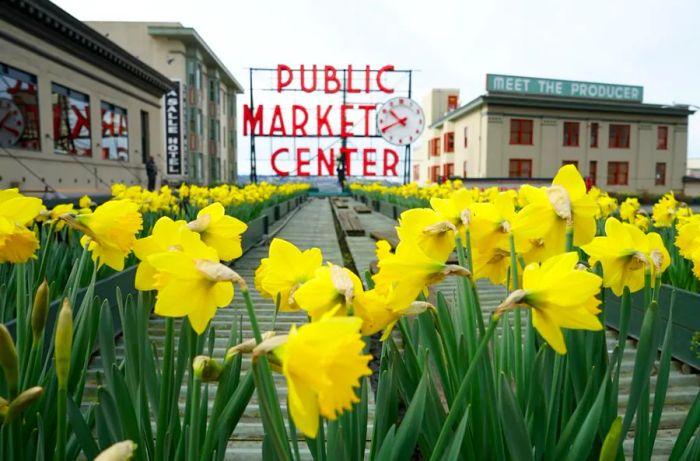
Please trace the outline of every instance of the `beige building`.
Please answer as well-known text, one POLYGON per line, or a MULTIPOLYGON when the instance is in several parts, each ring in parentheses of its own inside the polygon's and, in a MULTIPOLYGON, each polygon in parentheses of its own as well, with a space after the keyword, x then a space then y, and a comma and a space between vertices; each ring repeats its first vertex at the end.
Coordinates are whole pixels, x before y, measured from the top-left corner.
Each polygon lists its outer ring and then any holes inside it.
POLYGON ((457 103, 460 93, 456 90, 433 90, 424 102, 428 126, 416 148, 413 166, 413 180, 421 182, 437 181, 445 177, 452 177, 500 179, 502 183, 513 183, 506 178, 539 179, 552 178, 562 164, 573 163, 589 182, 610 191, 630 193, 662 193, 672 189, 681 192, 686 171, 688 116, 694 112, 686 106, 671 106, 642 103, 642 87, 490 75, 486 77, 488 93, 461 105, 457 103))
POLYGON ((165 76, 141 62, 115 44, 50 2, 29 2, 9 1, 0 8, 0 188, 17 187, 28 193, 56 192, 67 195, 107 193, 114 182, 146 185, 145 162, 148 156, 163 158, 164 139, 160 121, 163 95, 171 89, 172 82, 165 76))
POLYGON ((166 179, 176 182, 183 180, 203 184, 214 184, 224 182, 236 182, 237 175, 236 95, 243 92, 242 87, 194 29, 186 27, 178 23, 106 22, 87 22, 90 26, 129 51, 142 61, 158 70, 180 85, 181 91, 183 133, 180 166, 175 155, 166 156, 162 169, 166 179))

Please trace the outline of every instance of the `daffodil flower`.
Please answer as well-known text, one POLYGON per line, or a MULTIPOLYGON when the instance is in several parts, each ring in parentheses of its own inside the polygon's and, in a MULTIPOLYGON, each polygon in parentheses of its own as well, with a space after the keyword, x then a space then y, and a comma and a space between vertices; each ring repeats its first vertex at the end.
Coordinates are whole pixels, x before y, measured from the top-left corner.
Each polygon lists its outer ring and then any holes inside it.
POLYGON ((366 344, 362 341, 360 331, 362 320, 356 317, 341 317, 326 315, 317 321, 306 324, 298 328, 292 327, 287 337, 276 336, 260 344, 256 349, 256 355, 274 346, 273 353, 282 364, 281 368, 287 382, 289 410, 294 423, 306 437, 315 438, 318 432, 320 415, 334 421, 343 412, 352 408, 352 404, 359 402, 355 389, 360 386, 360 379, 373 373, 368 366, 371 356, 362 353, 366 344))
POLYGON ((640 207, 639 200, 635 197, 629 197, 624 200, 620 206, 620 216, 621 220, 631 223, 635 223, 635 217, 640 207))
POLYGON ((330 264, 316 269, 312 278, 300 286, 293 295, 297 305, 309 313, 312 321, 318 320, 325 314, 332 311, 342 315, 349 315, 356 295, 363 290, 362 283, 358 277, 351 270, 330 264))
POLYGON ((403 212, 400 217, 399 224, 396 228, 397 235, 401 241, 413 240, 428 255, 437 260, 446 261, 455 247, 455 236, 457 229, 454 224, 439 213, 430 208, 415 208, 403 212))
POLYGON ((446 220, 452 223, 458 230, 463 242, 466 240, 466 231, 470 218, 470 209, 474 202, 474 192, 468 189, 460 188, 450 194, 448 198, 431 197, 430 201, 431 207, 446 220))
POLYGON ((517 215, 513 224, 513 232, 521 238, 530 240, 537 239, 544 239, 554 254, 565 251, 566 245, 566 233, 569 228, 573 231, 573 243, 579 246, 591 241, 595 234, 596 228, 595 217, 599 210, 597 204, 587 195, 585 184, 576 167, 572 165, 565 165, 559 171, 553 181, 552 186, 545 188, 526 188, 526 192, 528 204, 517 215))
POLYGON ((679 203, 676 199, 673 191, 671 191, 664 195, 652 208, 652 217, 654 226, 658 228, 665 227, 671 227, 676 218, 676 214, 679 203))
POLYGON ((602 281, 600 277, 590 272, 577 269, 578 257, 577 252, 568 252, 551 257, 541 264, 535 263, 528 265, 523 272, 523 288, 513 291, 496 310, 497 314, 516 308, 520 303, 531 308, 533 325, 552 348, 560 354, 565 354, 567 350, 561 328, 592 330, 601 330, 603 326, 597 316, 600 301, 594 296, 599 293, 602 281))
POLYGON ((238 258, 242 255, 241 236, 247 229, 247 225, 241 221, 233 217, 226 215, 222 203, 215 202, 199 211, 196 220, 188 223, 188 227, 192 230, 201 234, 203 242, 216 249, 221 260, 228 261, 238 258))
POLYGON ((40 199, 21 195, 16 188, 0 191, 0 262, 23 263, 30 259, 34 254, 39 246, 39 242, 34 231, 27 228, 38 215, 44 207, 40 199))
POLYGON ((617 296, 621 296, 625 287, 629 288, 630 292, 636 292, 644 287, 644 277, 645 271, 661 274, 670 264, 670 257, 658 233, 646 234, 634 225, 627 223, 623 223, 612 217, 606 220, 605 228, 606 236, 594 238, 592 242, 581 247, 590 257, 590 264, 600 262, 603 269, 603 285, 610 288, 617 296))
POLYGON ((171 251, 182 251, 182 233, 191 232, 186 226, 186 222, 182 220, 174 221, 170 218, 166 216, 159 218, 156 222, 150 235, 135 241, 133 250, 140 262, 137 268, 135 279, 135 286, 138 290, 147 291, 155 289, 155 279, 156 269, 149 263, 148 259, 149 255, 171 251))
POLYGON ((90 214, 73 216, 67 213, 60 217, 69 225, 85 234, 81 239, 80 243, 92 253, 92 258, 100 267, 104 264, 118 271, 123 270, 125 257, 129 254, 136 240, 135 234, 142 229, 142 217, 138 210, 138 205, 129 200, 111 200, 99 206, 90 214))
POLYGON ((298 310, 299 306, 295 300, 296 290, 306 282, 314 277, 317 269, 321 267, 323 257, 319 248, 312 248, 302 252, 291 243, 279 238, 274 238, 270 245, 268 258, 264 258, 255 274, 255 284, 262 296, 276 300, 278 296, 280 301, 279 310, 283 312, 298 310))

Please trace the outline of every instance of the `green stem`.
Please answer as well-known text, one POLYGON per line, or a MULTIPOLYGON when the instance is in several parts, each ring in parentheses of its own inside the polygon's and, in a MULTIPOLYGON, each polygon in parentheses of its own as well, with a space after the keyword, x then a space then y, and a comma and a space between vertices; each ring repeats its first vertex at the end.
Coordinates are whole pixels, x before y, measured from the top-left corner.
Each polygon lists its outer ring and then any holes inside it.
POLYGON ((262 338, 255 311, 249 291, 246 285, 241 289, 245 302, 247 311, 256 342, 258 344, 262 342, 262 338))
POLYGON ((57 427, 56 434, 57 432, 56 449, 54 459, 56 461, 63 461, 66 457, 67 418, 67 389, 65 388, 59 387, 57 397, 57 427))
MULTIPOLYGON (((522 352, 522 328, 521 309, 516 309, 514 315, 515 326, 514 324, 515 360, 516 393, 521 406, 523 405, 526 393, 524 387, 524 374, 522 352)), ((510 243, 511 271, 512 291, 519 289, 518 264, 513 234, 511 233, 509 237, 510 243)))
POLYGON ((201 378, 195 375, 193 382, 193 388, 191 404, 189 433, 188 454, 187 460, 197 460, 198 436, 200 432, 198 418, 200 411, 199 412, 201 389, 201 378))
MULTIPOLYGON (((28 330, 27 318, 26 293, 26 264, 16 264, 16 309, 17 319, 16 326, 17 344, 16 344, 18 356, 19 368, 19 376, 23 376, 25 364, 25 344, 27 339, 26 335, 28 330)), ((14 397, 12 394, 10 397, 14 397)))
POLYGON ((482 338, 463 378, 453 404, 442 427, 431 457, 431 461, 436 461, 441 458, 447 444, 453 428, 459 417, 463 416, 462 407, 462 403, 466 401, 469 390, 469 385, 472 377, 476 371, 478 366, 498 323, 499 316, 493 315, 485 334, 482 338))
POLYGON ((569 252, 573 250, 573 226, 571 226, 567 225, 566 232, 566 243, 565 252, 569 252))
POLYGON ((173 351, 173 317, 165 317, 166 329, 162 372, 161 377, 159 403, 157 422, 156 449, 156 453, 155 457, 156 461, 162 461, 164 458, 164 452, 167 427, 169 426, 169 407, 171 389, 173 360, 172 361, 173 351))

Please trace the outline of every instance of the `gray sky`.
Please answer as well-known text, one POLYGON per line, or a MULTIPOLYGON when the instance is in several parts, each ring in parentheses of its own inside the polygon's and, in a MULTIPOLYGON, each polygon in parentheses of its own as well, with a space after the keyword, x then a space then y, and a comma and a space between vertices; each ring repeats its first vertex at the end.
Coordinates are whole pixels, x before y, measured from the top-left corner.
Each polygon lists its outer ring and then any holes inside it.
MULTIPOLYGON (((431 87, 452 87, 461 89, 460 101, 465 102, 484 93, 485 73, 495 73, 638 85, 644 86, 644 102, 700 104, 699 76, 700 72, 700 2, 696 0, 637 0, 633 1, 587 0, 572 1, 536 0, 525 1, 361 0, 352 1, 320 0, 219 1, 207 0, 121 0, 117 2, 74 0, 58 0, 57 4, 81 20, 176 21, 195 28, 239 81, 247 87, 247 67, 275 67, 278 63, 297 64, 380 66, 386 64, 419 70, 414 79, 414 97, 420 101, 431 87)), ((700 114, 690 118, 689 157, 700 157, 700 114)), ((249 139, 239 136, 240 157, 247 156, 249 139)))

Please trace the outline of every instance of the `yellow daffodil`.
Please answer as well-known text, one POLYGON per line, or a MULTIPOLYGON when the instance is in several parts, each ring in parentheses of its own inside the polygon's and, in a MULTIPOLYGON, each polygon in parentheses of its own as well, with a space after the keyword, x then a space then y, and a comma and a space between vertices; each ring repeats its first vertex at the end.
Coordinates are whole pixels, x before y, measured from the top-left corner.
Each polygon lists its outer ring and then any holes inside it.
POLYGON ((554 350, 561 354, 565 354, 567 350, 561 328, 593 330, 601 330, 603 326, 597 316, 600 301, 594 296, 600 292, 601 278, 593 273, 576 269, 579 257, 575 251, 554 256, 541 264, 535 263, 527 266, 523 272, 523 288, 512 292, 504 302, 498 307, 497 312, 503 312, 517 307, 519 303, 531 308, 533 325, 554 350))
POLYGON ((472 249, 473 254, 472 259, 473 263, 474 279, 488 278, 493 284, 506 284, 511 263, 511 257, 510 252, 496 247, 486 247, 482 248, 474 247, 472 249))
POLYGON ((79 208, 84 209, 92 208, 90 207, 94 205, 93 204, 92 199, 87 195, 83 195, 79 200, 79 208))
POLYGON ((603 285, 610 288, 617 296, 621 296, 625 287, 629 288, 630 292, 636 292, 644 287, 644 274, 646 270, 661 274, 670 264, 670 257, 658 233, 646 234, 634 225, 627 223, 622 223, 616 219, 611 217, 606 222, 605 226, 606 236, 594 238, 592 242, 581 247, 590 257, 591 265, 600 262, 603 268, 603 285))
POLYGON ((470 276, 469 270, 457 265, 449 265, 428 256, 419 248, 416 242, 411 240, 399 243, 395 253, 386 256, 378 262, 379 272, 372 277, 376 285, 382 285, 405 282, 414 290, 414 298, 427 286, 438 283, 449 275, 470 276))
POLYGON ((553 181, 552 186, 540 189, 532 188, 526 188, 529 204, 518 213, 513 224, 513 232, 519 237, 529 240, 542 239, 548 243, 553 254, 565 251, 566 233, 568 228, 573 231, 573 244, 579 246, 591 241, 595 234, 596 228, 595 217, 599 210, 598 205, 587 195, 585 184, 576 167, 572 165, 565 165, 559 171, 553 181))
POLYGON ((38 216, 44 207, 40 199, 21 195, 16 188, 0 191, 0 262, 23 263, 32 257, 39 246, 39 242, 34 232, 26 227, 38 216))
POLYGON ((279 295, 279 310, 283 312, 292 311, 299 309, 294 297, 297 289, 314 277, 317 269, 321 267, 323 258, 320 249, 312 248, 302 252, 291 243, 276 237, 270 244, 269 257, 263 259, 255 275, 255 284, 262 296, 276 300, 279 295))
POLYGON ((620 206, 620 216, 621 220, 631 223, 635 223, 635 217, 640 207, 639 200, 635 197, 627 197, 620 206))
POLYGON ((470 219, 470 209, 474 201, 473 191, 463 188, 461 188, 451 193, 447 198, 432 197, 430 200, 431 207, 446 220, 452 223, 458 230, 463 242, 466 240, 466 228, 470 219))
POLYGON ((308 312, 312 321, 316 321, 331 310, 339 315, 348 315, 353 305, 355 296, 363 290, 362 283, 358 277, 351 270, 330 264, 317 268, 312 278, 300 286, 293 294, 296 304, 302 309, 308 312))
POLYGON ((40 215, 37 217, 37 221, 45 221, 48 223, 56 222, 54 229, 56 231, 62 230, 66 223, 58 218, 64 215, 74 215, 78 213, 75 211, 72 203, 67 204, 61 204, 57 205, 49 211, 42 211, 40 215))
POLYGON ((238 219, 226 215, 223 204, 216 202, 199 211, 196 219, 188 224, 190 229, 201 234, 203 242, 216 249, 221 260, 226 261, 232 260, 242 255, 241 236, 247 229, 247 225, 238 219))
POLYGON ((405 241, 412 240, 422 249, 425 254, 437 260, 446 261, 455 247, 455 233, 457 229, 453 223, 448 220, 442 215, 432 209, 426 208, 416 208, 405 211, 401 215, 399 221, 399 226, 395 228, 400 241, 405 241))
POLYGON ((124 270, 124 260, 133 247, 136 240, 135 234, 142 229, 142 217, 136 204, 128 200, 111 200, 99 206, 90 214, 73 216, 68 214, 61 217, 71 226, 86 234, 81 239, 81 245, 85 246, 92 254, 92 258, 100 267, 104 264, 118 271, 124 270))
POLYGON ((180 237, 180 245, 183 251, 168 251, 149 255, 147 261, 155 269, 154 286, 157 291, 155 313, 162 316, 173 317, 181 317, 187 315, 193 329, 199 334, 203 333, 209 322, 216 315, 217 308, 227 306, 233 298, 234 294, 233 282, 241 282, 240 276, 219 261, 217 251, 202 242, 199 235, 193 232, 181 232, 180 237))
POLYGON ((695 215, 694 217, 682 225, 678 225, 678 231, 675 243, 679 250, 679 253, 686 258, 691 259, 693 255, 700 247, 700 215, 695 215))
POLYGON ((398 283, 398 284, 378 286, 371 290, 359 293, 354 304, 354 315, 363 319, 361 331, 364 336, 368 336, 383 330, 382 341, 388 338, 395 324, 402 316, 417 315, 432 307, 429 303, 415 300, 415 291, 409 283, 398 283))
POLYGON ((676 199, 673 191, 671 191, 665 195, 652 207, 652 217, 654 226, 658 228, 665 227, 671 227, 676 218, 676 213, 679 203, 676 199))
POLYGON ((298 328, 292 327, 285 343, 274 350, 282 365, 282 371, 287 381, 289 411, 295 424, 304 435, 310 438, 316 438, 320 415, 333 421, 343 412, 351 409, 353 404, 359 401, 355 389, 360 386, 360 379, 373 373, 368 366, 371 356, 362 353, 365 346, 359 331, 362 325, 362 319, 355 317, 334 317, 326 316, 318 321, 306 324, 298 328))
MULTIPOLYGON (((511 224, 516 216, 514 199, 512 193, 502 192, 494 196, 493 202, 487 203, 479 203, 474 206, 470 228, 472 247, 478 249, 483 253, 489 253, 496 249, 510 252, 510 246, 511 224)), ((529 249, 529 241, 516 237, 516 252, 521 253, 529 249)))
POLYGON ((135 286, 138 290, 147 291, 155 289, 155 279, 156 269, 149 263, 148 258, 151 254, 161 253, 169 251, 182 251, 182 233, 191 232, 186 226, 186 222, 182 220, 174 221, 170 218, 166 216, 158 219, 153 228, 151 235, 135 241, 133 248, 134 253, 141 262, 137 268, 135 279, 135 286))

